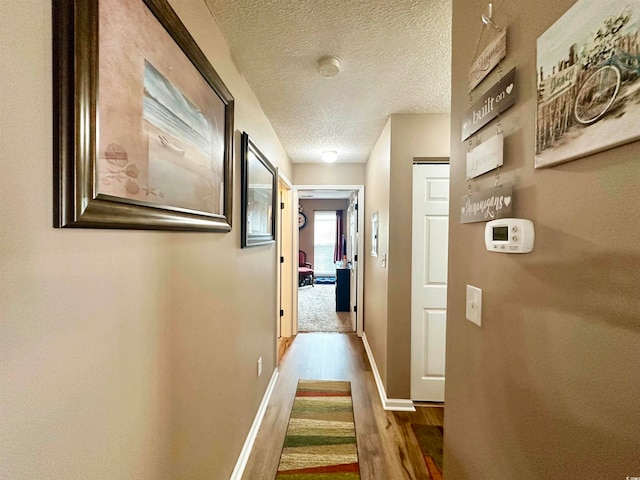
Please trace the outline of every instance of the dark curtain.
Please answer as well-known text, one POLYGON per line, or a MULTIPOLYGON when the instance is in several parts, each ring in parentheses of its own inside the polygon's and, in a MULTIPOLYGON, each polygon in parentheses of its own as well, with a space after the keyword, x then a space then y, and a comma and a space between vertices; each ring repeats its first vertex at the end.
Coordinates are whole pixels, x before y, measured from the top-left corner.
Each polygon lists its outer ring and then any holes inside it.
POLYGON ((342 261, 342 257, 346 254, 346 241, 344 231, 343 210, 336 210, 336 238, 334 250, 334 262, 342 261))

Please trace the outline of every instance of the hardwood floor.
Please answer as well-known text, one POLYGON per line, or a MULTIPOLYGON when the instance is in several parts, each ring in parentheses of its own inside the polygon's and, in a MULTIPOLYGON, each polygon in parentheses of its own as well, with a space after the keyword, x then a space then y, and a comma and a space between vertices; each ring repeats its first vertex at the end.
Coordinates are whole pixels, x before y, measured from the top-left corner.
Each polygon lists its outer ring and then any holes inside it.
POLYGON ((361 340, 354 334, 322 333, 307 333, 299 335, 279 349, 284 355, 280 364, 280 374, 244 474, 243 480, 272 480, 275 476, 297 385, 298 379, 345 380, 351 381, 361 479, 371 480, 430 479, 411 425, 412 424, 443 425, 444 409, 440 406, 418 407, 416 412, 391 412, 383 410, 370 366, 361 340))

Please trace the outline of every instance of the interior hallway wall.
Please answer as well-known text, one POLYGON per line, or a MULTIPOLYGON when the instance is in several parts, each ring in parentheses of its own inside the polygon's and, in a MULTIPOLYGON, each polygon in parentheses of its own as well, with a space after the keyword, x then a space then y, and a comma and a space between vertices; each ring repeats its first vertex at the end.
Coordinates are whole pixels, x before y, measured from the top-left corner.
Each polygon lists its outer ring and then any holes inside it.
POLYGON ((372 235, 371 214, 377 211, 379 220, 378 245, 379 255, 387 250, 387 230, 389 210, 389 181, 391 161, 391 119, 389 119, 384 128, 373 149, 366 165, 366 178, 364 220, 365 227, 364 244, 364 260, 359 263, 364 266, 364 333, 373 353, 380 377, 386 389, 387 379, 387 329, 388 279, 387 270, 381 267, 380 257, 371 256, 371 241, 372 235))
POLYGON ((340 163, 328 164, 320 163, 316 164, 296 163, 293 166, 293 183, 296 185, 363 185, 365 182, 365 164, 344 164, 340 163))
POLYGON ((0 477, 16 479, 228 479, 230 475, 275 366, 276 310, 276 253, 273 245, 240 250, 240 202, 239 131, 246 130, 266 156, 291 179, 292 167, 247 82, 235 66, 225 42, 203 1, 171 0, 173 6, 235 98, 235 169, 233 231, 229 234, 52 228, 52 132, 51 1, 28 0, 4 3, 0 21, 2 84, 0 91, 0 145, 3 185, 0 189, 0 408, 0 477), (256 377, 256 361, 261 355, 265 371, 260 379, 256 377))
MULTIPOLYGON (((546 169, 534 169, 536 98, 536 39, 573 4, 574 0, 511 1, 494 4, 494 21, 508 28, 508 46, 503 71, 517 67, 518 103, 501 117, 505 137, 505 164, 500 173, 502 182, 515 181, 513 216, 533 220, 536 236, 534 252, 524 255, 502 255, 485 251, 483 223, 459 224, 459 199, 466 193, 465 156, 469 145, 459 140, 463 115, 468 108, 467 77, 482 25, 480 18, 486 6, 485 0, 453 0, 453 41, 451 163, 451 202, 445 422, 445 478, 458 480, 626 478, 640 473, 640 438, 637 432, 640 421, 640 312, 640 224, 637 206, 640 202, 640 143, 634 143, 546 169), (465 320, 465 290, 467 283, 483 289, 482 328, 465 320)), ((495 180, 490 173, 474 181, 473 190, 490 188, 495 180)), ((496 70, 478 87, 475 99, 499 78, 496 70)), ((493 124, 478 134, 483 141, 496 132, 493 124)), ((482 48, 492 36, 486 28, 482 48)))
POLYGON ((365 311, 364 329, 382 379, 388 398, 410 399, 411 329, 410 293, 411 279, 412 177, 414 157, 434 157, 441 158, 449 156, 449 142, 450 116, 446 114, 424 115, 392 115, 386 125, 373 150, 366 167, 365 211, 365 311), (371 215, 374 211, 378 213, 379 226, 378 257, 371 256, 371 215), (386 254, 386 266, 382 261, 386 254))
POLYGON ((388 319, 390 327, 388 333, 388 374, 387 395, 391 398, 410 399, 411 347, 411 292, 412 270, 412 205, 413 163, 414 157, 449 158, 450 114, 431 114, 429 115, 391 115, 391 160, 389 210, 389 239, 387 265, 388 271, 388 319))

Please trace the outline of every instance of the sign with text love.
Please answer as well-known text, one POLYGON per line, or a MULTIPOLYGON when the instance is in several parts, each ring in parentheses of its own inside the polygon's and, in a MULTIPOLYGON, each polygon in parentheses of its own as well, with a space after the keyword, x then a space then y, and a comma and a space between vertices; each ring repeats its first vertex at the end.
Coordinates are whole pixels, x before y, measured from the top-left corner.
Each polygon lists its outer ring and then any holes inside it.
POLYGON ((498 133, 485 142, 481 144, 467 153, 467 161, 466 174, 467 178, 475 178, 498 167, 503 165, 503 151, 504 139, 502 133, 498 133))
POLYGON ((506 29, 499 33, 499 36, 488 45, 474 62, 470 70, 468 78, 469 84, 468 91, 471 92, 498 64, 501 60, 505 58, 507 49, 506 29))
POLYGON ((466 111, 463 118, 462 131, 462 140, 464 141, 499 115, 514 105, 516 98, 516 69, 515 67, 510 71, 466 111))
POLYGON ((513 202, 512 191, 513 183, 507 183, 505 184, 462 197, 461 217, 460 223, 486 222, 494 219, 507 217, 511 214, 513 202))

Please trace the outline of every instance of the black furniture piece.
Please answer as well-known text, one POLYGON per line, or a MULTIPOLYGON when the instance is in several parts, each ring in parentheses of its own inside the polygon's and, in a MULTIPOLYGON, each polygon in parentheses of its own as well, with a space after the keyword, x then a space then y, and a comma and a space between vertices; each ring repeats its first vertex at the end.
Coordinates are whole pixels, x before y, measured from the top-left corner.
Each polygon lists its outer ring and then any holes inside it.
POLYGON ((351 270, 348 268, 338 268, 336 271, 336 311, 350 312, 350 278, 351 270))

